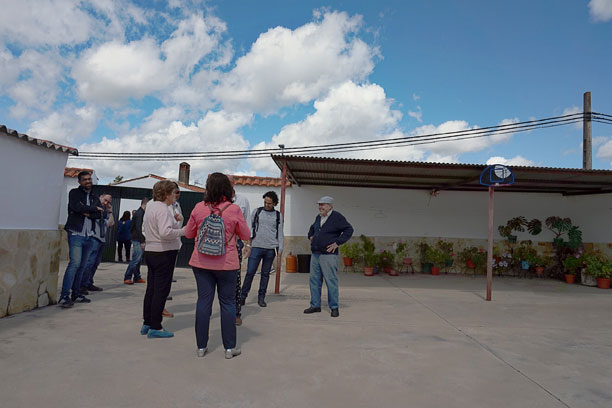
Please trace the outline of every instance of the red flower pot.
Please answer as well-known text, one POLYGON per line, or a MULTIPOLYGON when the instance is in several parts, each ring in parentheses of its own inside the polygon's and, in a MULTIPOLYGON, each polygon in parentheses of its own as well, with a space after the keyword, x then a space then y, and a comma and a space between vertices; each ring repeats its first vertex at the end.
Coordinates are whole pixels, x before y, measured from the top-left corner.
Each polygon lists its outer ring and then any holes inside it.
POLYGON ((609 289, 610 287, 610 278, 597 278, 597 287, 601 289, 609 289))
POLYGON ((537 267, 535 268, 536 274, 538 277, 542 277, 543 273, 545 268, 543 267, 537 267))
POLYGON ((473 261, 471 260, 473 259, 468 259, 466 263, 466 266, 471 269, 474 269, 475 267, 475 265, 473 261))
POLYGON ((392 276, 398 276, 398 272, 393 268, 391 268, 389 272, 389 275, 392 276))
POLYGON ((390 267, 385 267, 384 270, 385 273, 390 274, 391 274, 391 272, 392 268, 390 267))
POLYGON ((566 274, 564 275, 566 283, 571 284, 573 284, 575 280, 575 275, 570 274, 566 274))
POLYGON ((364 266, 364 275, 367 276, 373 276, 374 274, 374 267, 372 267, 364 266))
POLYGON ((344 266, 352 266, 353 264, 353 259, 348 257, 344 257, 343 260, 344 266))
POLYGON ((432 267, 431 270, 432 275, 438 276, 440 271, 440 268, 438 267, 432 267))

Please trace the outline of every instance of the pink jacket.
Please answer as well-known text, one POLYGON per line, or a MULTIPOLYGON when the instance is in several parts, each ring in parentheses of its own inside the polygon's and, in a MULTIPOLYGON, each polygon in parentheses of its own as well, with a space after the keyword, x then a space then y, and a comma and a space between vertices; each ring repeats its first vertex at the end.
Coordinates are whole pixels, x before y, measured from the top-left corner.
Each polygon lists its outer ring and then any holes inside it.
POLYGON ((188 222, 185 228, 185 238, 196 238, 193 252, 189 262, 191 266, 204 269, 217 270, 236 270, 240 268, 238 255, 236 245, 236 237, 245 240, 250 239, 250 230, 239 207, 227 201, 213 207, 223 209, 222 217, 224 221, 226 238, 226 254, 219 256, 211 256, 200 253, 197 249, 197 236, 201 223, 210 213, 208 206, 203 202, 199 202, 192 211, 188 222), (229 203, 229 207, 225 208, 229 203))

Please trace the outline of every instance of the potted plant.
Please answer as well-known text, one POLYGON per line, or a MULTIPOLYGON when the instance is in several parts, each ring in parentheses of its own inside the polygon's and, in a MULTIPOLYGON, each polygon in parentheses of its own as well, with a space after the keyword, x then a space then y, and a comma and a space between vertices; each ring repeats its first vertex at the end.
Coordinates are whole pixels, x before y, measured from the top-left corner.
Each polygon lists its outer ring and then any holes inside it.
POLYGON ((393 268, 394 262, 394 255, 391 251, 387 250, 383 250, 378 254, 379 256, 378 265, 380 269, 384 270, 384 272, 392 276, 398 276, 397 271, 393 268))
POLYGON ((597 287, 603 289, 610 289, 610 276, 612 269, 612 261, 602 256, 602 263, 601 268, 596 278, 597 280, 597 287))
POLYGON ((594 251, 586 251, 582 254, 581 259, 584 267, 581 272, 581 284, 588 286, 597 286, 597 279, 602 269, 602 261, 600 256, 598 252, 594 251))
POLYGON ((514 231, 519 232, 525 231, 525 227, 531 235, 538 235, 542 230, 542 222, 537 219, 533 219, 529 221, 523 216, 519 216, 508 220, 506 224, 498 226, 498 231, 501 236, 505 238, 511 243, 515 243, 517 240, 517 236, 512 234, 514 231))
POLYGON ((513 265, 513 259, 511 253, 500 253, 498 256, 494 257, 493 266, 493 271, 497 272, 498 276, 503 276, 505 272, 507 272, 513 265))
POLYGON ((373 276, 374 272, 374 268, 377 264, 378 260, 378 256, 375 252, 375 245, 372 239, 369 238, 362 234, 360 237, 361 242, 360 247, 360 252, 364 262, 364 275, 369 276, 373 276))
POLYGON ((531 240, 525 240, 520 242, 519 246, 516 250, 514 254, 521 264, 521 268, 526 271, 537 262, 537 252, 535 248, 533 248, 531 240))
POLYGON ((478 251, 473 255, 472 260, 474 264, 474 271, 486 269, 487 261, 487 252, 482 248, 478 248, 478 251))
POLYGON ((555 259, 557 267, 558 273, 563 273, 562 263, 564 259, 580 250, 582 243, 582 233, 578 227, 573 225, 570 218, 563 218, 556 216, 550 216, 545 221, 546 228, 550 230, 555 236, 553 239, 553 245, 556 254, 555 259))
POLYGON ((436 247, 442 252, 443 256, 443 262, 441 266, 448 268, 453 265, 453 259, 454 255, 453 250, 453 244, 454 243, 442 240, 440 240, 436 243, 436 247))
POLYGON ((393 244, 393 251, 395 266, 397 270, 401 270, 404 265, 412 265, 412 259, 408 257, 409 245, 407 242, 400 241, 393 244))
POLYGON ((418 245, 419 252, 421 264, 421 273, 431 273, 431 269, 433 266, 433 261, 429 258, 431 246, 425 241, 421 241, 418 245))
POLYGON ((532 261, 535 266, 536 275, 539 277, 542 277, 544 272, 545 271, 547 267, 551 265, 553 261, 553 259, 549 257, 544 255, 540 255, 536 254, 533 258, 532 256, 532 261))
POLYGON ((575 280, 575 276, 577 271, 582 265, 582 261, 581 256, 577 254, 568 256, 563 260, 564 276, 565 281, 569 284, 573 284, 575 280))
POLYGON ((431 272, 432 275, 439 275, 440 267, 444 265, 446 260, 446 256, 444 252, 436 246, 430 246, 427 251, 427 259, 432 263, 431 272))
POLYGON ((458 260, 468 268, 473 269, 475 268, 475 264, 473 259, 477 254, 479 250, 476 246, 470 246, 461 250, 458 254, 458 260))
POLYGON ((360 244, 357 242, 349 242, 351 243, 346 243, 340 247, 340 251, 343 256, 343 260, 344 266, 352 266, 354 261, 358 260, 361 253, 360 244))

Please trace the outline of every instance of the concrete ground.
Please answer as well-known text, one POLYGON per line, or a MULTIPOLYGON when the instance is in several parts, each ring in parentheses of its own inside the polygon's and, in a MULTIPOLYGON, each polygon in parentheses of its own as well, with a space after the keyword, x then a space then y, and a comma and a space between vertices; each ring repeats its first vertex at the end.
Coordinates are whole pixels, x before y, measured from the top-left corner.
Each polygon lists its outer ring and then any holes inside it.
POLYGON ((256 303, 257 278, 244 310, 244 325, 238 328, 238 340, 244 354, 231 360, 224 360, 217 304, 213 310, 209 355, 197 359, 194 330, 195 283, 190 269, 177 269, 169 308, 177 317, 163 321, 166 328, 176 333, 173 339, 148 339, 140 334, 142 300, 146 284, 128 286, 121 283, 125 264, 101 264, 95 282, 105 290, 91 295, 92 303, 65 310, 52 306, 0 319, 0 406, 4 408, 31 407, 358 407, 612 407, 612 331, 610 319, 612 291, 548 280, 499 278, 494 281, 492 302, 484 302, 485 281, 482 277, 409 275, 365 277, 356 273, 340 273, 340 318, 331 318, 327 308, 314 316, 301 313, 309 304, 308 274, 283 274, 280 295, 268 294, 268 308, 260 308, 256 303))

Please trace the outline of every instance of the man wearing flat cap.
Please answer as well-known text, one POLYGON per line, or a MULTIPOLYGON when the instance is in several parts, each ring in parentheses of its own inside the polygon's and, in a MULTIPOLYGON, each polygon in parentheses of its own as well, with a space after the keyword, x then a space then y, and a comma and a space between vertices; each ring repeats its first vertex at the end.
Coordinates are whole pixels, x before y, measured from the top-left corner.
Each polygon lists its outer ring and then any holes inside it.
POLYGON ((333 209, 333 197, 325 196, 318 200, 319 213, 310 228, 308 234, 311 243, 310 286, 311 299, 309 308, 305 309, 304 313, 309 314, 321 311, 321 295, 322 283, 324 278, 328 292, 328 304, 331 310, 331 317, 339 317, 338 302, 338 280, 337 276, 338 264, 338 247, 350 239, 353 233, 353 228, 343 215, 333 209))

